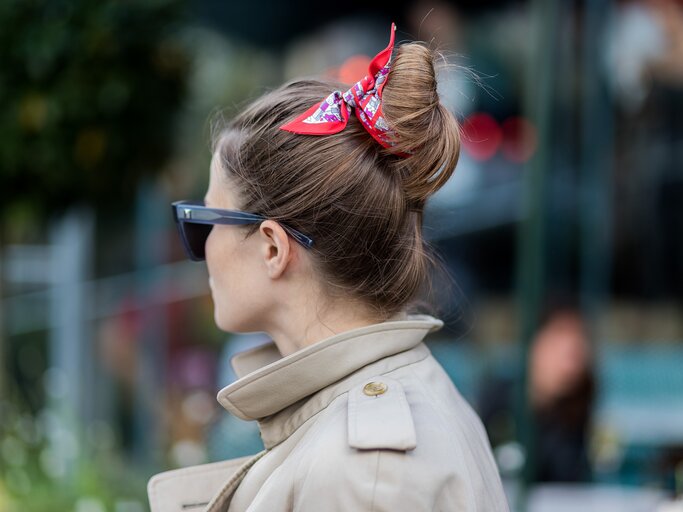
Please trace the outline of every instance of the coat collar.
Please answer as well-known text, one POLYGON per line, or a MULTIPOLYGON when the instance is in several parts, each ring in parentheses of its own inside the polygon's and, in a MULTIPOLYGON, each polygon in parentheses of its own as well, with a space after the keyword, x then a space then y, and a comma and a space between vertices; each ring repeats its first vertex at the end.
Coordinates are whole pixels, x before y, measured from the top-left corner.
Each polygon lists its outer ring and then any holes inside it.
POLYGON ((276 444, 303 422, 328 404, 334 397, 327 393, 323 400, 307 407, 307 412, 303 415, 299 407, 289 407, 363 368, 382 359, 402 353, 418 346, 426 335, 442 327, 443 322, 428 315, 412 315, 400 314, 388 321, 343 332, 311 345, 285 357, 280 357, 274 342, 239 354, 231 360, 239 379, 221 390, 217 397, 220 404, 231 413, 244 420, 259 420, 265 445, 276 444), (265 432, 264 427, 270 428, 270 432, 265 432))

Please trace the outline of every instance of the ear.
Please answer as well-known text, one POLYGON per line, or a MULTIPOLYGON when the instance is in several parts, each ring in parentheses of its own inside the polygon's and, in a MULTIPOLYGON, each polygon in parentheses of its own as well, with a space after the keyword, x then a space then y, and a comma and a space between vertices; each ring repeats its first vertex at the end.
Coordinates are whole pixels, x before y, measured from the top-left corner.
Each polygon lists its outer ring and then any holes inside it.
POLYGON ((268 275, 272 279, 277 279, 283 274, 295 256, 296 250, 293 246, 287 233, 277 221, 269 220, 264 220, 259 227, 259 232, 262 240, 261 251, 268 275))

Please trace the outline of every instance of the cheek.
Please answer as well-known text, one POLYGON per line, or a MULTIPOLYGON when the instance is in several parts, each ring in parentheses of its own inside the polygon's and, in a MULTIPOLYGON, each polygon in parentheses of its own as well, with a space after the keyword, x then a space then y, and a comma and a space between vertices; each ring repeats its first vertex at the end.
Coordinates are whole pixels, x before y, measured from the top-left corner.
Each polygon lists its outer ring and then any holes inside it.
POLYGON ((235 294, 235 288, 239 288, 239 284, 235 282, 235 277, 240 274, 235 272, 233 267, 234 261, 230 263, 230 239, 215 226, 207 240, 205 248, 207 268, 209 275, 209 283, 214 306, 214 318, 218 327, 223 330, 230 330, 232 326, 227 321, 230 316, 231 305, 235 294))
POLYGON ((216 262, 220 259, 217 253, 218 249, 215 235, 216 227, 214 226, 206 241, 205 246, 205 259, 209 273, 211 282, 213 279, 213 275, 215 274, 216 262))
POLYGON ((206 242, 206 260, 209 273, 211 291, 214 304, 214 315, 217 326, 224 331, 235 332, 254 330, 253 317, 258 308, 260 295, 259 290, 258 277, 253 263, 256 259, 255 255, 250 253, 249 244, 240 243, 239 232, 230 233, 215 227, 206 242))
POLYGON ((232 253, 233 249, 233 244, 230 235, 223 226, 214 226, 206 242, 205 248, 206 260, 210 278, 213 285, 214 291, 216 291, 215 286, 226 283, 228 270, 232 270, 236 263, 235 259, 232 253))

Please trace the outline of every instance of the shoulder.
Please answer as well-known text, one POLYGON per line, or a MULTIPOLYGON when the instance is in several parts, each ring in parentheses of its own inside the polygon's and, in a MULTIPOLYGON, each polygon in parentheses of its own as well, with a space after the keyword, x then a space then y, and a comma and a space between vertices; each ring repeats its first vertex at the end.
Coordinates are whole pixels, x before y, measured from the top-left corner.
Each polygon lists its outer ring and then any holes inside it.
POLYGON ((298 460, 293 468, 297 509, 337 510, 431 510, 446 497, 449 504, 455 504, 455 509, 478 510, 470 507, 476 499, 471 495, 469 472, 458 449, 459 441, 438 433, 428 431, 433 427, 441 430, 440 420, 433 420, 430 429, 423 428, 426 418, 418 418, 419 411, 409 399, 409 395, 415 394, 412 382, 404 383, 399 376, 376 375, 359 383, 332 403, 308 433, 293 455, 298 460))
POLYGON ((316 427, 315 439, 307 456, 308 480, 312 486, 335 487, 341 482, 371 496, 375 503, 394 504, 391 489, 402 488, 401 502, 395 504, 397 509, 423 510, 430 503, 447 503, 459 510, 507 510, 499 475, 486 434, 477 415, 459 393, 441 367, 433 358, 429 357, 421 363, 370 377, 354 385, 316 427))
POLYGON ((425 457, 433 461, 438 458, 461 459, 462 450, 471 449, 472 438, 481 438, 475 447, 490 451, 484 430, 479 419, 466 401, 462 398, 440 366, 433 360, 422 368, 403 368, 384 374, 376 374, 357 382, 345 393, 337 397, 319 416, 306 435, 306 452, 300 455, 313 456, 319 452, 326 451, 326 461, 331 461, 335 457, 355 457, 369 450, 384 450, 407 455, 411 463, 425 457))

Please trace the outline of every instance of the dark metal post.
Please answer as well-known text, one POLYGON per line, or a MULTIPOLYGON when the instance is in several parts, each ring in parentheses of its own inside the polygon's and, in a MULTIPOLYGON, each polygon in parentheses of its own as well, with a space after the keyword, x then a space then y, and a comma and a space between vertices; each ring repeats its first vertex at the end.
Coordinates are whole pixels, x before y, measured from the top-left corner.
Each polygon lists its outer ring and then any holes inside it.
POLYGON ((525 449, 526 455, 517 510, 524 510, 528 486, 532 482, 535 470, 534 437, 534 424, 527 393, 527 372, 529 347, 536 328, 540 306, 545 285, 545 245, 547 216, 546 205, 547 173, 551 163, 552 137, 553 90, 556 73, 555 65, 556 39, 559 24, 558 3, 536 0, 532 4, 532 26, 534 30, 529 64, 526 79, 525 111, 538 130, 538 151, 525 170, 524 221, 520 224, 518 244, 518 290, 520 329, 519 337, 520 343, 519 386, 516 393, 516 420, 518 440, 525 449))
POLYGON ((610 12, 611 3, 607 0, 597 0, 584 4, 581 98, 580 180, 579 197, 580 232, 580 295, 582 311, 589 327, 594 326, 599 307, 603 303, 608 292, 611 248, 611 199, 610 186, 613 167, 613 132, 612 107, 605 78, 605 71, 600 62, 601 40, 610 12))

